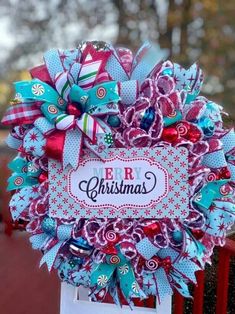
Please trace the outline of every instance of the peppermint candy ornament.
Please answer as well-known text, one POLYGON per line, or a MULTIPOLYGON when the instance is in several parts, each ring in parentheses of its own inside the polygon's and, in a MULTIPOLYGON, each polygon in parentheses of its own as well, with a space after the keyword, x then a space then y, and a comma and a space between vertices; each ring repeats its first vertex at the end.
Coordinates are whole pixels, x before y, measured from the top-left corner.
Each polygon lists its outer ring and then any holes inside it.
POLYGON ((34 84, 32 87, 32 93, 37 96, 39 96, 43 95, 45 91, 44 87, 40 84, 34 84))
POLYGON ((132 298, 147 298, 153 294, 160 303, 165 295, 177 290, 185 297, 190 296, 187 285, 190 281, 196 283, 195 272, 204 269, 214 246, 225 242, 226 233, 233 225, 235 218, 235 135, 233 129, 227 130, 223 126, 220 106, 200 95, 204 77, 197 63, 186 69, 166 59, 166 52, 155 45, 144 43, 135 56, 126 48, 115 49, 111 44, 100 42, 83 42, 78 48, 64 51, 53 49, 45 54, 43 67, 32 69, 32 81, 15 83, 16 95, 15 103, 7 111, 2 123, 13 126, 7 140, 9 146, 17 150, 17 157, 9 164, 12 174, 9 179, 8 189, 16 191, 10 200, 10 210, 14 220, 22 219, 26 221, 32 247, 44 253, 40 265, 45 263, 49 270, 57 269, 60 279, 76 286, 82 285, 90 289, 92 299, 97 302, 97 296, 104 298, 108 292, 118 304, 120 291, 128 303, 132 304, 132 298), (165 162, 165 181, 158 175, 152 188, 155 196, 164 185, 165 191, 157 201, 149 198, 150 183, 156 171, 162 168, 165 162), (78 194, 70 184, 72 175, 76 178, 78 194), (80 198, 83 192, 87 195, 86 200, 80 198), (141 170, 147 168, 143 179, 141 170), (80 169, 84 169, 82 182, 81 177, 80 169), (138 215, 140 209, 145 214, 138 215), (166 196, 168 201, 161 203, 166 196), (118 148, 119 156, 114 154, 118 148), (88 159, 94 162, 88 165, 88 159))

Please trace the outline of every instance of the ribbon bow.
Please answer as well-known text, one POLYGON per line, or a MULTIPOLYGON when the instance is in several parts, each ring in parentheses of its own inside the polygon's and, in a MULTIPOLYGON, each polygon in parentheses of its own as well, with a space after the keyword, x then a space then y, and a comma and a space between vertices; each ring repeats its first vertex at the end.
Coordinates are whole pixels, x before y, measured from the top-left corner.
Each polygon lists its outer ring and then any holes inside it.
POLYGON ((46 263, 49 271, 51 271, 56 259, 56 257, 60 249, 66 242, 66 241, 70 239, 72 234, 72 225, 61 225, 55 228, 55 235, 47 233, 42 233, 34 235, 30 237, 30 242, 32 243, 32 247, 35 249, 42 249, 46 251, 46 252, 43 256, 40 262, 40 266, 41 266, 45 263, 46 263))
POLYGON ((21 189, 27 186, 31 186, 39 183, 37 177, 40 175, 41 171, 32 161, 28 162, 27 160, 23 158, 18 156, 9 163, 8 166, 9 169, 12 170, 13 174, 9 177, 7 191, 13 191, 11 190, 21 189))
POLYGON ((92 272, 91 277, 91 287, 95 287, 97 292, 102 289, 107 287, 111 282, 114 278, 114 274, 116 270, 117 277, 119 281, 121 290, 128 301, 132 297, 145 297, 145 294, 141 290, 135 278, 133 269, 129 261, 127 261, 125 257, 120 253, 116 255, 106 255, 106 262, 95 265, 92 272))
POLYGON ((153 259, 148 260, 147 263, 149 264, 151 271, 144 271, 143 276, 143 290, 147 295, 151 294, 157 296, 157 300, 159 304, 160 304, 166 295, 173 295, 173 287, 186 297, 190 297, 190 293, 187 286, 186 282, 190 281, 196 283, 195 272, 202 268, 190 258, 186 259, 179 259, 180 255, 178 251, 172 248, 164 248, 157 253, 158 257, 157 261, 153 259), (184 279, 182 279, 182 273, 184 273, 184 279), (160 264, 158 259, 162 259, 161 260, 160 264), (162 284, 164 281, 164 285, 162 284))
MULTIPOLYGON (((107 125, 100 119, 96 117, 100 114, 117 113, 118 108, 116 104, 120 98, 117 91, 117 86, 115 82, 109 82, 98 85, 87 91, 65 79, 69 77, 69 73, 59 74, 56 80, 56 87, 64 98, 61 97, 59 93, 46 83, 36 80, 19 82, 15 84, 16 91, 23 98, 34 102, 37 101, 43 102, 40 108, 45 118, 39 117, 34 124, 45 136, 53 131, 57 130, 66 132, 59 133, 59 137, 63 136, 63 148, 59 151, 54 149, 55 141, 55 137, 48 138, 46 146, 47 152, 49 156, 58 159, 62 160, 64 168, 69 164, 75 168, 78 166, 82 142, 96 154, 99 155, 112 143, 112 136, 111 131, 107 125), (73 115, 66 114, 67 100, 78 101, 81 105, 84 112, 78 119, 73 115), (71 152, 72 146, 74 148, 73 155, 71 152)), ((58 143, 58 135, 56 139, 58 143)))

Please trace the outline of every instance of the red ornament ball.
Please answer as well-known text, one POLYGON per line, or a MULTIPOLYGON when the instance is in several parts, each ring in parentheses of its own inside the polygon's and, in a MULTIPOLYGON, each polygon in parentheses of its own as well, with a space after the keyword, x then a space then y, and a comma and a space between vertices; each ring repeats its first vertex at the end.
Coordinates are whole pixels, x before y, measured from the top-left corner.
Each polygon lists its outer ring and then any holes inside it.
POLYGON ((41 183, 47 180, 48 178, 48 173, 47 172, 43 172, 39 175, 38 179, 39 183, 41 183))
POLYGON ((192 232, 192 233, 195 239, 196 238, 198 240, 202 239, 204 235, 204 232, 201 230, 195 229, 190 231, 192 232))
POLYGON ((173 127, 166 127, 165 129, 164 127, 162 134, 161 139, 164 141, 172 143, 176 142, 179 138, 179 135, 177 129, 173 127))
POLYGON ((160 226, 158 222, 151 224, 147 226, 144 226, 143 229, 144 232, 147 236, 152 237, 153 237, 159 233, 161 229, 160 230, 160 226))
POLYGON ((82 113, 81 112, 77 107, 75 104, 71 103, 70 102, 67 106, 67 113, 70 115, 74 115, 76 117, 80 117, 82 113))

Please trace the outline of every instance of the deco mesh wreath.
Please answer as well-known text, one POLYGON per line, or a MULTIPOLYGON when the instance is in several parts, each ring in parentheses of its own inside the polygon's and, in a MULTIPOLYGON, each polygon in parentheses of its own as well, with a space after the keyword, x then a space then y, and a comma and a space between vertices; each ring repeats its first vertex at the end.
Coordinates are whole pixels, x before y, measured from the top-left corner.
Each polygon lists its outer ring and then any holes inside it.
MULTIPOLYGON (((235 179, 235 137, 233 129, 224 130, 221 116, 222 108, 215 103, 199 95, 203 79, 202 72, 196 63, 187 70, 170 61, 162 61, 166 56, 166 52, 148 43, 144 44, 134 57, 127 48, 114 48, 105 42, 84 42, 76 49, 63 51, 55 49, 48 51, 44 57, 45 64, 34 68, 30 72, 33 80, 15 82, 16 95, 2 121, 6 125, 13 125, 12 130, 7 139, 7 144, 18 151, 17 157, 8 164, 13 173, 9 179, 8 191, 15 191, 10 202, 10 210, 14 220, 21 219, 27 221, 27 230, 31 235, 30 240, 34 249, 40 249, 44 254, 40 264, 46 263, 49 270, 57 269, 61 280, 76 286, 82 285, 90 288, 93 300, 100 301, 109 293, 117 304, 124 297, 130 305, 133 298, 145 298, 151 295, 157 296, 158 303, 175 288, 185 297, 189 296, 188 282, 196 283, 195 272, 204 268, 212 253, 214 246, 224 244, 227 230, 231 228, 235 215, 234 197, 235 179), (84 155, 92 153, 101 160, 110 153, 113 147, 134 153, 135 149, 146 149, 145 154, 166 149, 170 156, 172 148, 187 150, 188 164, 182 164, 176 170, 177 157, 167 165, 176 173, 180 168, 187 169, 187 183, 180 187, 183 191, 187 185, 187 198, 180 198, 180 204, 186 203, 187 213, 174 214, 178 209, 173 200, 179 198, 178 191, 151 217, 151 209, 143 210, 141 215, 133 216, 122 209, 119 216, 110 210, 109 215, 104 215, 101 208, 94 217, 86 207, 79 219, 70 215, 72 208, 76 212, 77 202, 69 203, 58 194, 52 199, 50 185, 53 180, 58 187, 67 181, 62 172, 65 168, 79 169, 79 162, 84 155), (48 178, 48 171, 53 165, 53 159, 63 165, 57 174, 48 178), (51 207, 61 209, 61 216, 57 218, 51 207), (167 214, 162 216, 163 209, 167 214)), ((175 187, 184 179, 180 177, 173 182, 175 187)))

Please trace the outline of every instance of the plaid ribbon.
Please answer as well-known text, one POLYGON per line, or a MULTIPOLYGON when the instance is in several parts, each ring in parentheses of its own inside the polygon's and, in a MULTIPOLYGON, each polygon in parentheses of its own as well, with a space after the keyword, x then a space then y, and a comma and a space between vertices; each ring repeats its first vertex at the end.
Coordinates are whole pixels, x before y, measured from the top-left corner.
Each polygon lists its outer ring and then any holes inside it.
POLYGON ((5 125, 16 125, 29 124, 33 123, 36 119, 42 116, 43 116, 42 113, 38 107, 35 103, 22 103, 14 105, 13 105, 7 109, 7 110, 1 122, 5 125))

